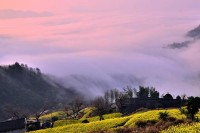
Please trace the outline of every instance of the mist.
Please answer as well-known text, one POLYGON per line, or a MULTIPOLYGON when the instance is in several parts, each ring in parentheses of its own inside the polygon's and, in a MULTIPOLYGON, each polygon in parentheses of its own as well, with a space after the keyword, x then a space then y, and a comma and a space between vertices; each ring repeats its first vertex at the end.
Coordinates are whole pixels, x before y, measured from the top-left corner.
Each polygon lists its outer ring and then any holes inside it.
POLYGON ((142 0, 136 0, 118 1, 112 0, 108 2, 104 0, 96 2, 87 1, 83 2, 79 0, 72 1, 50 2, 46 0, 42 1, 38 7, 38 2, 34 1, 28 1, 23 0, 14 4, 9 4, 13 2, 9 0, 1 2, 0 15, 0 30, 1 28, 0 37, 0 64, 12 64, 17 61, 21 63, 28 64, 28 66, 40 68, 42 72, 58 77, 66 87, 70 87, 92 97, 96 95, 101 94, 107 89, 116 88, 120 89, 128 85, 134 87, 141 85, 155 87, 159 92, 164 93, 170 92, 175 95, 187 94, 188 95, 200 95, 200 85, 199 81, 200 67, 200 56, 199 51, 200 47, 199 32, 200 17, 198 15, 200 11, 199 7, 200 3, 198 0, 191 1, 183 0, 171 1, 173 0, 153 0, 149 2, 142 0))

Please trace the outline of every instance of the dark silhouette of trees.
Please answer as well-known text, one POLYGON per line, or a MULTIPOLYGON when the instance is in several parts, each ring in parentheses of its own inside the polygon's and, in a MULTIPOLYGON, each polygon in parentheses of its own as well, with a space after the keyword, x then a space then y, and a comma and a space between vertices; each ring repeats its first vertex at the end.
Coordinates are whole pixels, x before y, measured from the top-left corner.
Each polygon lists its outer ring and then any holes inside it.
POLYGON ((200 103, 200 98, 198 97, 193 98, 195 97, 189 97, 187 102, 187 106, 188 114, 189 114, 192 121, 194 120, 194 118, 195 114, 199 111, 200 103))
POLYGON ((134 90, 129 86, 125 87, 124 86, 123 90, 126 95, 127 98, 133 98, 134 90))
POLYGON ((157 91, 156 90, 154 87, 147 87, 139 86, 139 90, 135 89, 133 89, 134 91, 135 96, 138 98, 159 98, 159 92, 157 91))
POLYGON ((155 99, 159 98, 159 92, 154 89, 156 88, 152 87, 149 89, 149 94, 150 96, 148 97, 153 98, 157 98, 155 99))
POLYGON ((175 98, 178 100, 181 100, 181 97, 179 95, 175 98))
POLYGON ((149 96, 149 87, 147 87, 139 86, 139 91, 136 91, 135 89, 135 95, 139 98, 148 98, 149 96))
POLYGON ((162 97, 165 99, 173 99, 172 95, 168 93, 162 97))

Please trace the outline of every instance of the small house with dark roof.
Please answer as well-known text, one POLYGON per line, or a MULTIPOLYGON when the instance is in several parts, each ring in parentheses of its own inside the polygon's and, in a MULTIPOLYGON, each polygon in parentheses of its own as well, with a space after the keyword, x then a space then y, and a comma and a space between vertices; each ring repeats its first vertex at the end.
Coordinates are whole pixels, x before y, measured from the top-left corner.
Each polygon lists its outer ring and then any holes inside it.
POLYGON ((141 108, 153 109, 160 108, 180 108, 181 106, 181 100, 179 99, 172 99, 174 98, 170 99, 158 98, 157 99, 151 98, 129 98, 125 99, 116 99, 117 110, 124 114, 129 114, 141 108))
POLYGON ((11 120, 0 122, 0 133, 22 133, 26 132, 26 118, 19 118, 21 119, 11 120))

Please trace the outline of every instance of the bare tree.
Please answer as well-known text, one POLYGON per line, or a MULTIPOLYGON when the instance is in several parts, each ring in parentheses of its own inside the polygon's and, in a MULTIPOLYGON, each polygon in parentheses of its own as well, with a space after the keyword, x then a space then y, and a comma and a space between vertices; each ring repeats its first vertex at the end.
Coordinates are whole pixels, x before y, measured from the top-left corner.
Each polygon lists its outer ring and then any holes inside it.
POLYGON ((20 108, 14 105, 5 105, 3 108, 4 112, 6 113, 9 118, 15 119, 24 118, 28 118, 29 114, 28 111, 24 110, 23 110, 20 108))
POLYGON ((101 97, 97 97, 92 101, 92 105, 96 108, 95 113, 99 116, 100 120, 103 120, 104 119, 103 116, 105 114, 109 112, 110 111, 108 111, 110 107, 109 106, 105 99, 103 98, 105 97, 99 96, 101 97))
POLYGON ((34 114, 34 116, 37 122, 39 122, 40 117, 43 115, 44 115, 44 114, 47 109, 48 108, 43 107, 45 108, 40 109, 42 110, 34 114))
POLYGON ((79 97, 77 97, 69 104, 69 108, 72 112, 72 118, 76 119, 77 118, 79 113, 84 107, 84 102, 83 98, 79 97))
POLYGON ((108 105, 109 104, 111 105, 114 104, 116 99, 119 98, 120 93, 119 92, 117 89, 112 89, 105 91, 104 96, 104 98, 108 105))

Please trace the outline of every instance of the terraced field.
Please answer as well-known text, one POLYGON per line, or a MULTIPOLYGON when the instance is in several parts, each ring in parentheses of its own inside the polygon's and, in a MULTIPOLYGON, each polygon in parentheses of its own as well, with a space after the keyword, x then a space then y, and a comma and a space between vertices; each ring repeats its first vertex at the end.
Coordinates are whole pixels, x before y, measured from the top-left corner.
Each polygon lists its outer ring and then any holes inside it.
MULTIPOLYGON (((91 107, 90 109, 85 110, 85 114, 81 119, 77 120, 60 120, 55 122, 54 128, 42 130, 34 131, 30 133, 64 133, 68 132, 75 133, 84 133, 98 131, 103 131, 101 130, 108 131, 113 131, 117 128, 130 127, 134 127, 136 122, 138 121, 142 121, 153 120, 158 121, 159 119, 159 113, 167 111, 169 115, 169 116, 173 117, 177 119, 186 119, 186 116, 180 113, 181 112, 177 109, 159 110, 154 110, 143 112, 136 113, 125 117, 122 117, 120 113, 116 113, 105 115, 104 116, 105 120, 99 121, 99 117, 97 116, 88 118, 90 114, 92 111, 91 107), (81 123, 83 119, 86 119, 90 122, 88 123, 81 123)), ((179 129, 186 127, 185 125, 180 125, 180 127, 176 127, 172 127, 168 130, 162 132, 165 133, 169 132, 172 133, 174 129, 176 132, 177 130, 177 128, 181 128, 179 129)), ((197 127, 200 127, 200 124, 197 124, 195 125, 196 129, 200 129, 197 127)), ((189 129, 193 126, 187 125, 187 129, 188 127, 189 129)))
POLYGON ((176 126, 172 126, 166 130, 165 130, 160 133, 200 133, 200 123, 194 123, 192 124, 183 124, 176 126))

